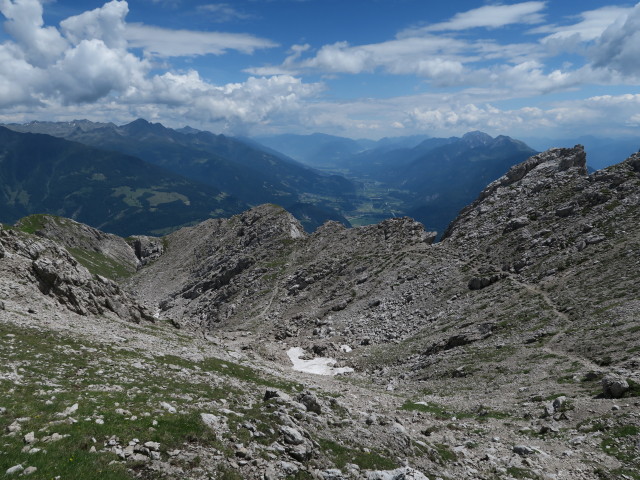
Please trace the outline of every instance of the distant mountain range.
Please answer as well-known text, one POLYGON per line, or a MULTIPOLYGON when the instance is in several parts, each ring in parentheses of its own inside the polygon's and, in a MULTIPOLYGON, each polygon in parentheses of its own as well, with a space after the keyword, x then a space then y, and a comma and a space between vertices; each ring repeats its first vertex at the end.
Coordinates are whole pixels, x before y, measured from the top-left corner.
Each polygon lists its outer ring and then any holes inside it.
POLYGON ((390 216, 408 215, 422 222, 427 228, 443 232, 449 223, 465 205, 474 200, 485 185, 498 178, 512 166, 524 160, 537 152, 522 142, 505 136, 492 137, 482 132, 470 132, 461 137, 440 138, 412 137, 386 138, 365 147, 367 142, 320 134, 302 136, 284 135, 259 139, 268 147, 281 149, 296 159, 325 170, 341 174, 362 185, 366 199, 376 212, 368 217, 370 221, 378 221, 390 216))
POLYGON ((22 125, 11 124, 6 126, 16 131, 42 133, 56 136, 94 147, 133 156, 187 178, 212 187, 240 200, 247 205, 275 203, 295 211, 308 204, 304 217, 300 219, 307 229, 313 230, 327 220, 337 220, 348 226, 349 222, 338 212, 344 208, 344 197, 355 193, 355 185, 342 176, 322 174, 283 156, 277 156, 233 138, 193 129, 178 131, 141 119, 119 127, 111 123, 95 123, 84 120, 69 122, 32 122, 22 125))
POLYGON ((46 213, 69 217, 114 233, 125 236, 136 233, 163 234, 181 225, 189 225, 212 216, 228 216, 246 209, 247 204, 213 187, 190 180, 131 156, 99 149, 43 134, 19 133, 0 126, 0 206, 3 223, 12 223, 29 214, 46 213))
POLYGON ((1 188, 6 206, 3 221, 14 220, 30 213, 49 213, 67 216, 118 234, 155 233, 210 217, 229 216, 247 207, 267 203, 278 204, 293 213, 310 232, 328 220, 336 220, 348 226, 374 223, 390 217, 409 215, 423 223, 427 229, 442 232, 461 209, 475 199, 484 186, 536 152, 522 142, 505 136, 492 137, 482 132, 470 132, 461 137, 430 138, 425 135, 382 139, 378 141, 352 139, 321 134, 263 137, 256 139, 234 138, 186 127, 177 130, 139 119, 128 124, 98 123, 82 120, 67 122, 35 122, 6 125, 15 132, 4 131, 1 188), (25 173, 32 170, 35 174, 31 178, 25 173), (24 167, 23 177, 17 174, 24 167))
POLYGON ((328 169, 341 169, 356 156, 368 152, 384 152, 406 148, 411 148, 428 139, 427 135, 390 138, 385 137, 377 141, 363 139, 355 140, 343 137, 316 133, 315 134, 305 135, 286 134, 271 136, 256 137, 254 140, 260 144, 315 168, 328 169))

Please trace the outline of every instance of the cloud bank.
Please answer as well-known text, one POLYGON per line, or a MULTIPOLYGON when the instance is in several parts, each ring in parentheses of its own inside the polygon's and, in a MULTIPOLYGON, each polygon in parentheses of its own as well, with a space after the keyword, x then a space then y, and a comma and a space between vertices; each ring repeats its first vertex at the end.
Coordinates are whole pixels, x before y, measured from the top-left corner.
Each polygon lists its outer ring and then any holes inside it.
MULTIPOLYGON (((454 15, 442 21, 405 28, 392 37, 375 43, 353 44, 341 38, 323 45, 303 43, 282 48, 277 41, 245 33, 167 29, 159 26, 126 22, 130 6, 125 0, 112 0, 97 8, 65 19, 57 26, 45 25, 43 18, 45 0, 0 0, 0 10, 9 39, 0 44, 0 120, 17 121, 48 117, 58 119, 85 117, 100 120, 127 121, 138 116, 175 125, 193 123, 201 128, 233 133, 308 132, 317 130, 342 135, 375 137, 423 132, 435 135, 450 135, 478 129, 497 134, 558 133, 570 129, 603 131, 603 118, 610 131, 631 132, 640 124, 640 102, 635 92, 623 94, 619 87, 640 86, 640 3, 634 7, 610 5, 547 22, 547 1, 528 1, 504 5, 487 5, 454 15), (336 100, 331 89, 343 77, 372 74, 413 79, 416 89, 401 96, 336 100), (203 75, 191 60, 209 55, 212 63, 225 55, 245 56, 253 63, 239 82, 219 84, 203 75), (586 86, 617 87, 614 95, 574 93, 573 100, 561 100, 563 92, 582 92, 586 86), (255 59, 264 51, 281 52, 281 62, 271 65, 255 59), (499 30, 519 31, 518 37, 497 35, 499 30), (181 68, 172 67, 181 59, 181 68)), ((199 7, 197 13, 215 17, 217 22, 252 18, 229 3, 213 3, 199 7)))
POLYGON ((125 108, 133 115, 142 112, 155 117, 170 108, 177 108, 184 117, 199 120, 220 121, 224 126, 268 122, 270 118, 294 109, 302 99, 316 95, 323 87, 318 84, 303 84, 300 79, 284 75, 262 78, 251 77, 241 83, 218 85, 205 81, 197 71, 154 73, 153 57, 187 56, 224 53, 231 49, 251 55, 256 49, 273 47, 276 43, 249 35, 171 30, 137 24, 127 24, 125 20, 129 9, 126 1, 113 0, 101 7, 63 20, 58 28, 44 25, 42 4, 37 0, 1 0, 0 11, 6 19, 4 27, 13 40, 0 44, 0 107, 7 109, 23 106, 37 107, 43 110, 74 106, 77 113, 79 106, 99 103, 99 109, 106 110, 112 105, 117 113, 125 108), (141 48, 146 53, 142 56, 133 54, 131 48, 141 48))

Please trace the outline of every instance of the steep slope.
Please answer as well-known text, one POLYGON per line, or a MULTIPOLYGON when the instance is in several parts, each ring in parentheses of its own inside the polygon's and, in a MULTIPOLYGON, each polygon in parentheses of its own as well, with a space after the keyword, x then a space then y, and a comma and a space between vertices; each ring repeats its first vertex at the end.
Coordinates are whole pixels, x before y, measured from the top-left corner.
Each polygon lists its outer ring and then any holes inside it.
POLYGON ((211 187, 194 182, 132 157, 85 146, 81 144, 42 134, 19 133, 0 127, 0 201, 2 205, 2 222, 12 223, 24 216, 34 213, 48 213, 72 218, 110 232, 121 234, 163 232, 179 226, 200 221, 211 216, 229 215, 244 209, 246 205, 211 187))
POLYGON ((580 145, 572 149, 555 149, 527 160, 487 187, 476 201, 464 210, 445 235, 445 242, 464 246, 479 252, 477 260, 484 268, 499 271, 540 293, 550 314, 551 325, 545 327, 543 321, 536 327, 541 331, 547 330, 554 346, 576 353, 602 366, 622 363, 630 359, 635 350, 637 320, 635 313, 640 291, 636 284, 638 219, 640 199, 640 156, 636 154, 624 162, 586 176, 585 153, 580 145))
POLYGON ((40 314, 42 310, 54 310, 59 315, 70 312, 83 316, 104 315, 138 323, 142 320, 155 321, 150 313, 127 294, 119 285, 108 279, 92 274, 64 249, 55 242, 13 229, 0 228, 0 274, 3 280, 0 284, 0 310, 11 310, 16 309, 23 314, 40 314), (23 308, 26 302, 30 306, 27 310, 23 308))
POLYGON ((273 320, 294 318, 312 330, 316 320, 342 310, 353 301, 366 302, 380 282, 372 277, 368 283, 368 276, 392 255, 409 248, 421 249, 434 240, 435 234, 425 233, 421 225, 409 219, 392 219, 375 226, 348 229, 336 222, 329 222, 310 236, 306 235, 298 222, 287 211, 272 205, 264 205, 227 220, 212 220, 194 227, 180 230, 166 237, 167 251, 157 262, 132 279, 136 289, 149 305, 159 307, 167 317, 190 323, 193 328, 211 329, 223 324, 231 328, 254 328, 270 337, 279 335, 274 328, 273 320), (161 286, 153 278, 164 278, 161 286))
MULTIPOLYGON (((120 478, 298 478, 378 480, 407 478, 609 480, 638 477, 640 362, 638 358, 640 155, 588 176, 583 148, 547 150, 517 165, 489 186, 454 220, 441 242, 408 217, 350 230, 330 221, 309 236, 287 211, 272 205, 260 206, 229 219, 214 219, 172 233, 163 239, 167 250, 126 282, 139 300, 158 312, 157 324, 140 326, 89 315, 83 318, 45 302, 38 315, 24 315, 32 298, 11 293, 38 284, 10 267, 0 277, 0 287, 7 309, 0 309, 0 328, 10 348, 0 350, 0 381, 6 392, 0 425, 6 432, 0 466, 18 471, 36 465, 42 474, 66 473, 73 457, 78 473, 94 467, 120 478), (345 377, 321 376, 316 373, 335 373, 338 366, 345 377), (55 458, 35 454, 45 445, 55 458), (51 408, 34 415, 45 398, 51 408), (76 410, 79 420, 60 421, 76 410)), ((5 241, 1 269, 15 260, 5 241)), ((30 243, 22 251, 33 252, 34 236, 13 232, 30 243)), ((78 296, 93 288, 79 283, 78 296)), ((32 295, 38 306, 43 294, 32 295)))

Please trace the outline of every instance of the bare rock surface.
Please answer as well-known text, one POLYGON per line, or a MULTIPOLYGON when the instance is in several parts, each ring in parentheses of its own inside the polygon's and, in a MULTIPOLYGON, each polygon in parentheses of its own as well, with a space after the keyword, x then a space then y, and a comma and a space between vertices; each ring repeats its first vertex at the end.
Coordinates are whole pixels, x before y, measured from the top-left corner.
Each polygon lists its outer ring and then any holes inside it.
POLYGON ((5 393, 0 410, 2 468, 53 478, 50 464, 37 457, 73 452, 96 456, 96 464, 134 478, 361 479, 632 479, 640 476, 640 365, 638 345, 640 238, 640 155, 588 176, 582 147, 553 149, 526 160, 491 185, 452 223, 441 242, 412 219, 400 218, 349 230, 331 221, 309 236, 289 213, 267 204, 226 220, 211 220, 147 242, 143 258, 154 258, 121 286, 91 274, 55 242, 16 231, 0 230, 0 339, 0 381, 5 393), (286 352, 303 348, 305 359, 335 359, 335 366, 354 370, 342 376, 323 376, 295 370, 286 352), (136 323, 137 302, 158 313, 156 322, 136 323))
POLYGON ((0 264, 0 273, 4 280, 0 285, 0 291, 6 309, 19 308, 30 314, 35 314, 44 308, 55 308, 59 306, 66 310, 83 315, 100 315, 110 312, 120 318, 136 322, 153 319, 148 311, 142 307, 125 291, 116 283, 104 277, 93 275, 62 247, 58 244, 50 240, 11 229, 0 229, 0 250, 2 257, 0 264), (26 308, 24 304, 27 299, 31 301, 26 308))
MULTIPOLYGON (((99 254, 109 259, 114 263, 120 265, 125 272, 131 273, 135 272, 141 263, 134 249, 123 239, 115 235, 103 232, 97 229, 70 219, 48 215, 34 215, 21 220, 17 224, 18 229, 23 228, 31 230, 37 235, 51 240, 71 251, 90 252, 99 254)), ((140 237, 147 239, 146 244, 154 237, 140 237)))

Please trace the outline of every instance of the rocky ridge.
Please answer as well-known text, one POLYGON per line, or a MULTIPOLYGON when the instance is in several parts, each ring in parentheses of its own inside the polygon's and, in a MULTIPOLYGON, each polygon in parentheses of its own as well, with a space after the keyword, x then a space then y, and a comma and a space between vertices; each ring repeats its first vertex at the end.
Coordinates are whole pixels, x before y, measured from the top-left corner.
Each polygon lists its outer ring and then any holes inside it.
MULTIPOLYGON (((100 389, 85 386, 86 397, 78 396, 62 372, 57 373, 56 413, 78 405, 83 419, 62 428, 54 416, 44 427, 13 403, 0 415, 9 440, 21 434, 30 449, 43 447, 36 427, 45 429, 46 437, 70 435, 64 442, 94 440, 77 451, 94 450, 95 463, 108 458, 124 477, 171 478, 468 479, 613 479, 638 477, 640 362, 638 355, 638 205, 640 201, 640 155, 588 176, 582 147, 570 149, 554 149, 527 160, 487 187, 473 204, 463 210, 440 243, 411 218, 391 219, 376 225, 348 230, 332 221, 308 236, 293 217, 279 207, 264 205, 227 220, 211 220, 158 239, 148 238, 154 258, 126 282, 126 289, 160 319, 135 328, 114 316, 110 321, 52 307, 25 318, 26 295, 16 297, 6 286, 2 295, 14 298, 1 313, 7 340, 17 347, 6 352, 2 381, 12 383, 16 396, 33 378, 45 386, 50 381, 18 356, 20 350, 45 357, 26 328, 54 332, 66 344, 65 363, 86 362, 73 381, 96 386, 92 371, 109 378, 100 389), (292 371, 287 351, 303 346, 308 361, 331 357, 354 372, 339 378, 292 371)), ((10 455, 17 473, 35 465, 28 453, 10 455)), ((30 241, 49 246, 52 242, 13 231, 26 245, 10 251, 28 251, 30 241)), ((26 286, 38 284, 37 276, 22 276, 26 286)), ((54 300, 29 286, 37 299, 54 300)), ((20 271, 6 269, 5 284, 20 271)), ((43 400, 54 392, 41 387, 43 400)))
POLYGON ((154 320, 147 310, 139 305, 133 298, 116 283, 104 277, 92 274, 61 246, 53 241, 27 234, 18 230, 0 228, 0 267, 3 279, 2 286, 3 307, 11 306, 14 302, 18 304, 31 300, 32 304, 26 312, 36 314, 41 308, 66 310, 85 316, 101 315, 111 313, 122 319, 135 322, 154 320))

